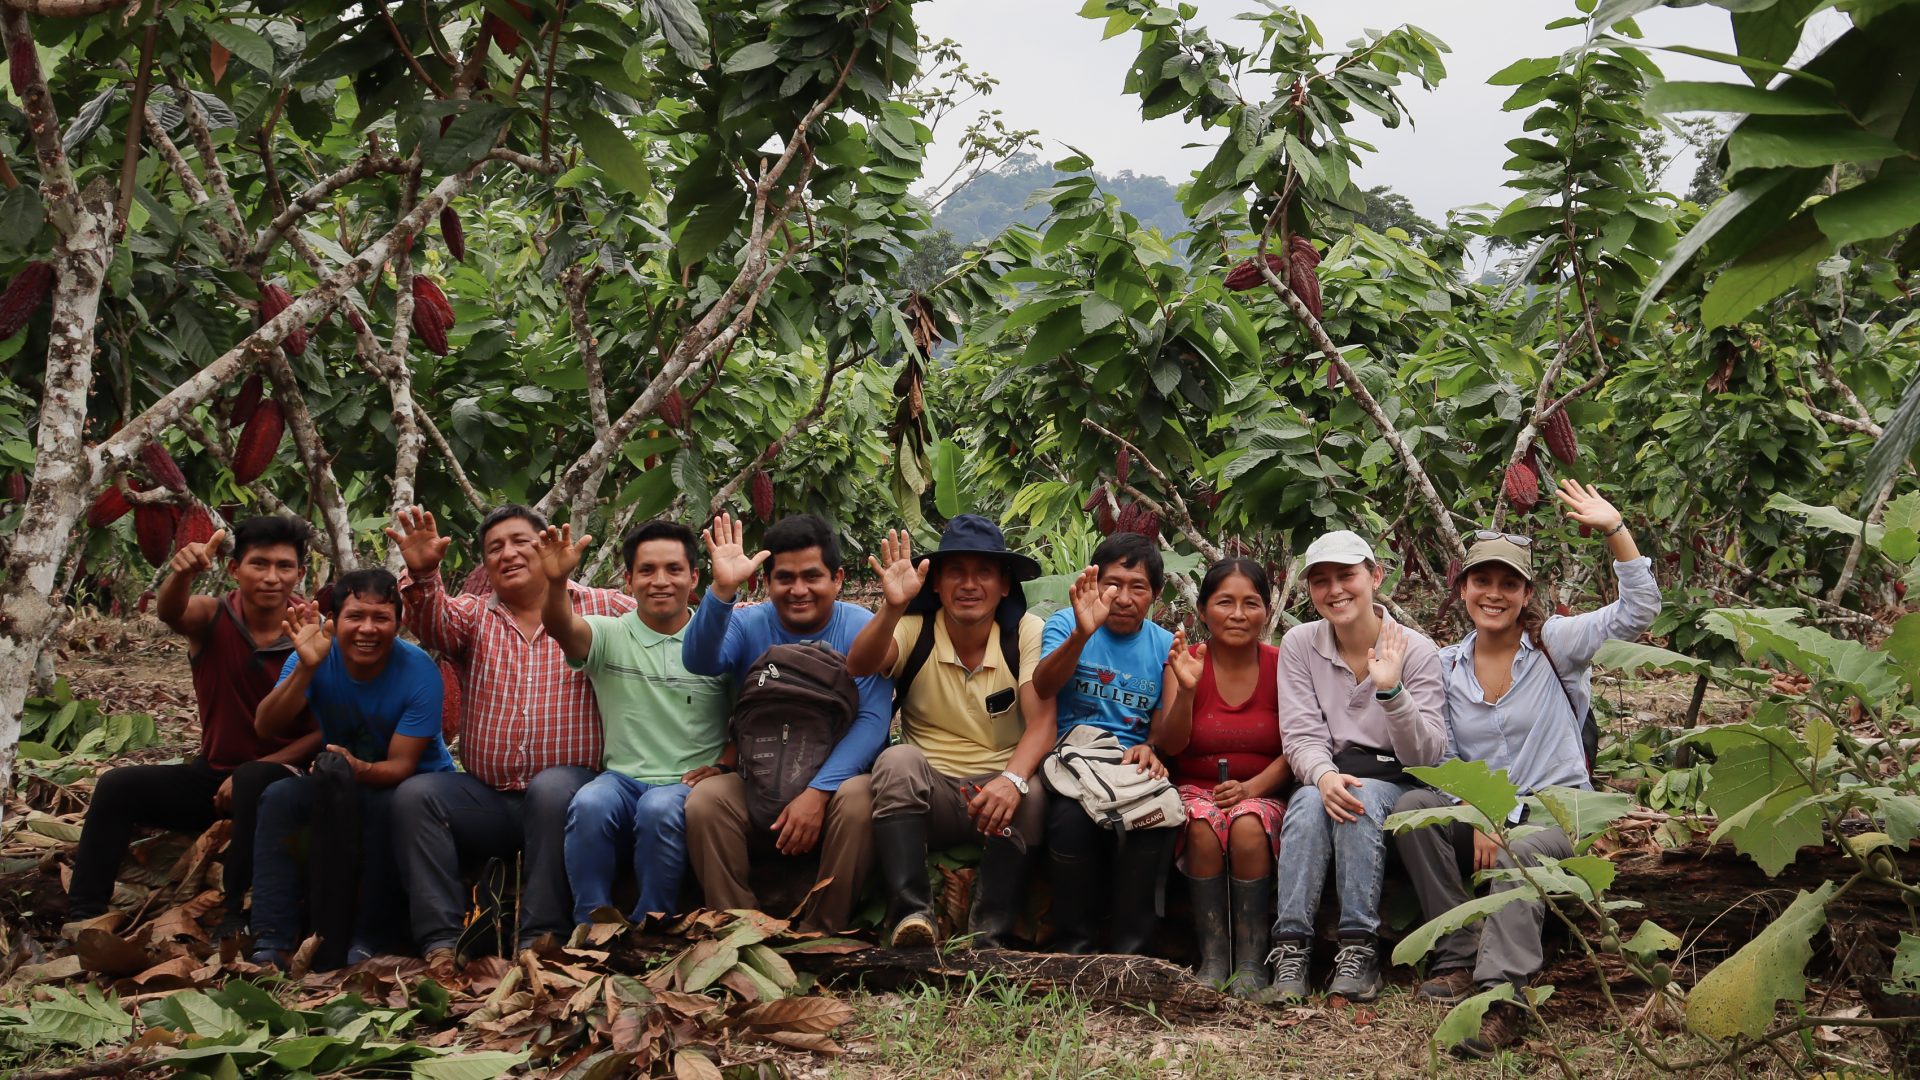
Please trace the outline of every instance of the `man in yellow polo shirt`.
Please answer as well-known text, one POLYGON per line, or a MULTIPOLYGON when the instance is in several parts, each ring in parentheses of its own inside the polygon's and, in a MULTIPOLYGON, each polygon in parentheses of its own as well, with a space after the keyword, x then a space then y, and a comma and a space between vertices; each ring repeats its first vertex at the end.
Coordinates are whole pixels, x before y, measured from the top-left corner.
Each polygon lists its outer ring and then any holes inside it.
POLYGON ((1021 583, 1040 574, 1034 560, 1008 550, 1001 529, 982 516, 961 514, 948 523, 937 551, 915 563, 906 531, 891 532, 881 545, 881 559, 869 559, 882 578, 885 603, 856 639, 846 660, 850 675, 881 673, 893 679, 903 741, 882 751, 872 769, 873 831, 877 868, 889 898, 885 927, 893 947, 927 946, 935 942, 927 861, 929 848, 955 845, 977 836, 985 842, 968 927, 975 947, 1006 948, 1024 897, 1030 847, 1039 842, 1045 821, 1044 793, 1034 774, 1055 740, 1053 702, 1041 700, 1030 682, 1040 659, 1042 620, 1027 613, 1021 583))

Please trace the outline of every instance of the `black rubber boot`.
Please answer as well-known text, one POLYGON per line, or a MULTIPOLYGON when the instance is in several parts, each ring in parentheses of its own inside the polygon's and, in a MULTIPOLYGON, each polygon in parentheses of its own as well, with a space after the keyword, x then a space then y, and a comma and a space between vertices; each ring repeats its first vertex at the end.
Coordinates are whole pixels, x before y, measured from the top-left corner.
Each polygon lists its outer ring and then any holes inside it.
POLYGON ((1223 988, 1229 976, 1231 963, 1228 932, 1228 894, 1227 875, 1223 873, 1206 878, 1188 877, 1188 885, 1200 960, 1195 970, 1196 978, 1216 988, 1223 988))
POLYGON ((1025 903, 1031 856, 1010 838, 995 837, 986 841, 981 864, 974 880, 974 890, 969 919, 970 944, 975 949, 1011 949, 1017 921, 1025 903))
POLYGON ((1049 865, 1052 900, 1050 919, 1053 929, 1052 947, 1054 951, 1077 955, 1087 955, 1096 952, 1093 914, 1096 909, 1100 880, 1100 860, 1094 855, 1068 855, 1054 850, 1050 852, 1049 865))
POLYGON ((1164 827, 1124 833, 1116 858, 1111 893, 1112 900, 1110 952, 1118 954, 1143 954, 1157 925, 1160 914, 1164 877, 1171 860, 1171 854, 1179 829, 1164 827))
POLYGON ((1270 899, 1273 894, 1273 878, 1264 877, 1250 880, 1232 878, 1231 885, 1232 930, 1234 970, 1229 988, 1235 997, 1251 999, 1268 985, 1269 977, 1266 958, 1270 949, 1270 899))
POLYGON ((928 820, 925 815, 907 814, 873 819, 873 836, 876 867, 887 899, 887 912, 883 926, 889 946, 897 948, 924 947, 935 944, 935 928, 931 916, 930 880, 927 869, 928 845, 928 820))

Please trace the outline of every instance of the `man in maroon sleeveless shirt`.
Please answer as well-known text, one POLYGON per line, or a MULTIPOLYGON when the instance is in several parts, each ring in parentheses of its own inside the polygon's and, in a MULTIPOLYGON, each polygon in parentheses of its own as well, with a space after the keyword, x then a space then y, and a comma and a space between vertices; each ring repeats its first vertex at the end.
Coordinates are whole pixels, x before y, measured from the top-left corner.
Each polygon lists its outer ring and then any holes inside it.
POLYGON ((236 526, 228 570, 237 587, 223 596, 193 595, 193 582, 210 568, 226 534, 218 532, 204 544, 182 544, 157 595, 157 616, 187 640, 202 733, 199 755, 183 764, 122 766, 99 777, 75 856, 69 891, 69 919, 79 920, 105 913, 111 898, 116 871, 136 825, 199 833, 221 817, 232 816, 234 825, 223 865, 226 912, 220 931, 223 937, 245 930, 244 899, 252 878, 254 818, 261 792, 272 783, 293 775, 316 752, 320 738, 309 717, 302 717, 301 733, 289 739, 262 739, 254 730, 254 709, 273 687, 292 646, 281 625, 289 616, 288 602, 304 577, 309 527, 291 517, 254 517, 236 526))

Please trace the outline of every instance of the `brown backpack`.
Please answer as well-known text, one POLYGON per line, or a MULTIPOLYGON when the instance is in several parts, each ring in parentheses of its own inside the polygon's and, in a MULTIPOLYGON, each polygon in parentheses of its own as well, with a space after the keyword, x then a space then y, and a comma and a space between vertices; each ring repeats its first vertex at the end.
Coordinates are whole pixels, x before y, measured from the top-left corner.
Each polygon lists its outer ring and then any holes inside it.
POLYGON ((730 733, 739 750, 738 770, 744 781, 749 820, 758 831, 768 830, 786 806, 809 786, 819 769, 852 725, 859 708, 858 689, 846 669, 844 656, 822 642, 773 645, 753 662, 744 681, 731 719, 730 733))

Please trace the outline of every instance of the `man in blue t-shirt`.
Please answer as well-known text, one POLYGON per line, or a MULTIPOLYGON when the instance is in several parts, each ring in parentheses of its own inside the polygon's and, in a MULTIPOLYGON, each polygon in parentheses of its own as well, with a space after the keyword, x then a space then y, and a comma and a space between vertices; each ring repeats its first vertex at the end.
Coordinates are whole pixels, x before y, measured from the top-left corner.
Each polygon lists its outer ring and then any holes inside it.
MULTIPOLYGON (((1192 681, 1176 676, 1173 653, 1184 650, 1184 641, 1148 619, 1164 583, 1163 561, 1154 541, 1138 533, 1115 533, 1095 548, 1090 565, 1071 585, 1071 606, 1052 615, 1043 629, 1041 658, 1032 682, 1042 699, 1054 698, 1060 735, 1083 723, 1112 734, 1127 751, 1122 761, 1164 778, 1166 771, 1156 752, 1154 736, 1191 726, 1192 681)), ((1048 834, 1056 950, 1072 953, 1094 952, 1097 896, 1111 896, 1108 952, 1142 952, 1158 918, 1159 885, 1183 821, 1132 832, 1115 853, 1115 835, 1097 824, 1075 800, 1059 796, 1048 800, 1048 834), (1102 871, 1109 858, 1114 864, 1110 880, 1102 871)))
POLYGON ((314 932, 337 937, 350 924, 352 941, 322 941, 321 957, 350 963, 382 951, 405 950, 405 903, 392 853, 390 818, 393 788, 416 773, 453 771, 454 765, 441 734, 443 684, 437 664, 419 647, 397 639, 403 605, 396 579, 386 570, 370 569, 346 573, 329 591, 334 618, 324 618, 317 604, 294 604, 286 629, 295 646, 274 689, 256 707, 255 726, 262 737, 278 735, 309 709, 326 747, 310 774, 276 784, 262 801, 257 832, 253 927, 257 933, 255 962, 280 963, 300 941, 300 897, 293 839, 318 813, 338 825, 337 814, 360 818, 358 837, 331 828, 317 831, 311 842, 314 932), (329 865, 331 857, 357 846, 364 853, 358 865, 329 865))
MULTIPOLYGON (((711 778, 694 787, 684 806, 689 857, 710 909, 757 908, 757 902, 747 881, 750 854, 806 855, 819 847, 819 886, 809 895, 799 917, 804 929, 845 930, 872 860, 870 766, 887 741, 892 709, 891 680, 872 674, 855 680, 859 695, 859 712, 805 791, 788 804, 771 827, 772 837, 749 834, 745 783, 736 773, 711 778)), ((749 557, 743 546, 743 526, 723 512, 703 535, 711 556, 712 586, 686 628, 683 647, 684 668, 694 675, 730 675, 739 683, 759 656, 773 645, 819 641, 844 655, 872 615, 865 609, 837 600, 844 577, 840 547, 833 526, 815 514, 794 515, 774 523, 763 536, 764 549, 749 557), (771 602, 734 609, 738 589, 768 560, 767 586, 771 602)))

